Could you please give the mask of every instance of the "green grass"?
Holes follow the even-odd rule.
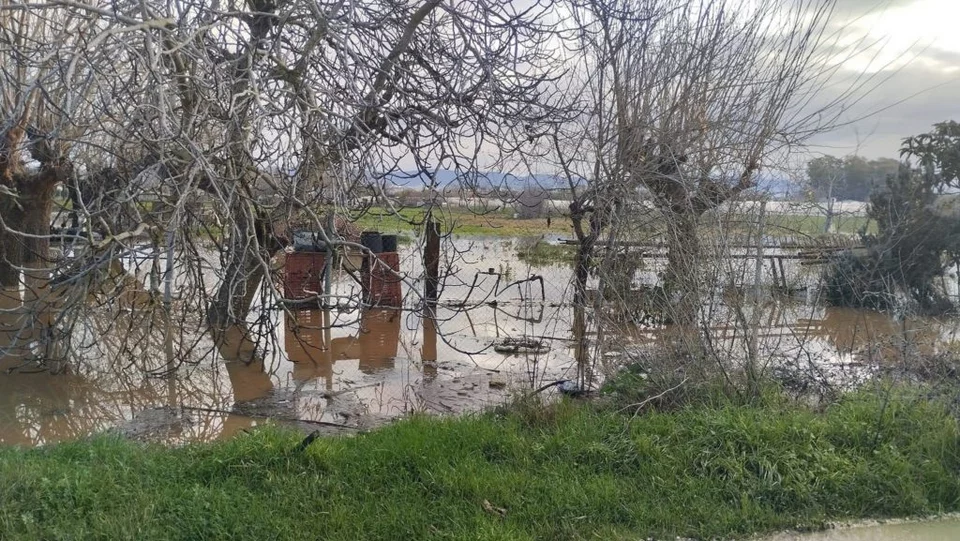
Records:
[[[541,241],[537,241],[532,243],[521,243],[517,250],[517,258],[533,266],[539,266],[555,264],[573,264],[574,259],[576,252],[576,246],[551,244]]]
[[[573,236],[569,219],[564,217],[553,217],[548,227],[546,218],[530,219],[514,219],[511,214],[501,210],[481,212],[458,208],[446,208],[434,214],[441,224],[441,233],[451,232],[456,235],[498,237],[520,237],[540,235],[547,233],[563,236]],[[424,210],[413,208],[402,209],[397,213],[391,213],[387,209],[374,207],[360,217],[355,224],[362,230],[376,230],[387,233],[396,233],[418,231],[424,219]]]
[[[106,437],[32,450],[0,449],[0,539],[489,539],[626,539],[733,536],[800,526],[818,526],[826,520],[908,515],[957,510],[960,491],[957,423],[941,405],[898,394],[886,407],[871,393],[859,393],[819,413],[791,405],[745,406],[704,406],[667,413],[648,413],[634,418],[595,406],[566,402],[544,408],[524,408],[457,419],[414,418],[362,436],[317,440],[302,453],[293,451],[303,435],[269,428],[222,442],[173,449],[135,444]]]
[[[447,208],[438,214],[446,232],[452,229],[453,234],[471,236],[526,237],[548,234],[573,238],[573,232],[569,217],[559,216],[552,218],[549,227],[546,219],[514,219],[512,215],[501,210],[479,213],[457,208]],[[424,210],[410,208],[401,210],[399,216],[390,213],[385,209],[376,207],[371,209],[356,222],[361,229],[376,229],[384,232],[393,233],[417,231],[418,227],[409,222],[422,223]],[[821,215],[788,215],[774,214],[767,217],[766,225],[767,235],[781,235],[822,236],[826,217]],[[876,224],[863,216],[839,216],[834,219],[833,233],[856,234],[866,227],[868,233],[876,233]],[[729,233],[751,234],[755,226],[756,216],[728,216],[724,218]],[[637,238],[648,239],[663,233],[661,221],[639,224],[633,233]],[[713,229],[716,224],[704,224],[705,229]]]

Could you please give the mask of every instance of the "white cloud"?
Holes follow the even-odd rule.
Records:
[[[833,26],[836,32],[835,52],[829,54],[833,61],[841,63],[841,70],[833,84],[842,89],[844,76],[849,80],[856,74],[872,75],[875,85],[867,95],[849,107],[840,120],[845,125],[811,140],[812,151],[836,155],[855,153],[869,157],[897,157],[902,138],[931,130],[933,123],[951,119],[960,120],[960,105],[956,98],[960,93],[960,33],[954,29],[960,17],[960,0],[839,0]],[[856,55],[841,54],[843,47],[860,49]],[[829,93],[842,91],[827,88],[821,98],[829,98]]]
[[[960,52],[960,33],[955,31],[956,20],[960,20],[960,3],[955,0],[916,0],[900,5],[881,4],[879,8],[875,8],[860,15],[847,9],[838,9],[837,22],[843,26],[839,38],[840,44],[851,45],[857,43],[868,46],[861,53],[852,58],[843,59],[846,68],[858,72],[873,72],[900,68],[908,63],[916,61],[931,61],[923,56],[924,50],[931,48]],[[935,64],[930,67],[951,70],[957,66]]]

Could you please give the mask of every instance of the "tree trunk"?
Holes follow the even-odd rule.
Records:
[[[252,254],[247,253],[241,249],[230,254],[230,259],[225,268],[224,276],[215,296],[208,309],[208,323],[214,331],[222,330],[235,325],[245,322],[251,308],[254,296],[264,276],[263,268]]]
[[[21,203],[23,210],[22,219],[20,225],[23,232],[28,234],[23,238],[23,260],[26,266],[39,270],[47,269],[51,264],[50,251],[50,221],[52,216],[53,202],[53,196],[56,183],[53,178],[42,178],[22,183],[21,192]]]
[[[5,227],[0,227],[0,286],[5,297],[4,304],[12,304],[29,312],[30,317],[21,320],[21,324],[32,328],[19,328],[17,335],[20,342],[25,343],[39,339],[46,350],[41,354],[45,360],[62,360],[62,352],[58,350],[56,337],[51,331],[57,315],[53,296],[48,288],[51,264],[49,239],[54,190],[61,174],[70,167],[60,163],[43,165],[39,173],[28,174],[21,171],[5,179],[4,186],[18,195],[0,195],[0,213]]]
[[[0,286],[7,290],[14,289],[20,290],[20,267],[23,261],[21,239],[0,226]],[[0,214],[3,218],[4,224],[11,226],[22,222],[22,213],[10,196],[0,195]]]
[[[585,389],[586,376],[590,363],[586,328],[587,284],[591,264],[596,243],[602,230],[602,225],[606,217],[605,213],[593,212],[588,221],[589,229],[585,232],[583,226],[584,216],[581,205],[571,205],[571,219],[579,242],[575,258],[574,279],[574,318],[572,331],[575,343],[575,360],[577,364],[578,384]]]
[[[43,348],[42,355],[49,368],[55,372],[65,369],[69,352],[65,348],[64,336],[58,332],[56,324],[61,314],[64,295],[63,290],[55,291],[50,288],[51,270],[53,262],[50,252],[50,223],[53,212],[53,198],[56,186],[62,177],[63,169],[58,165],[43,165],[39,175],[22,183],[20,189],[23,212],[21,227],[24,234],[22,245],[22,256],[24,271],[24,305],[32,313],[35,336],[40,338]]]
[[[589,235],[580,240],[575,257],[574,305],[584,307],[587,301],[586,296],[586,288],[589,275],[589,267],[593,253],[596,239],[593,235]]]
[[[668,236],[668,259],[665,274],[665,290],[668,302],[673,311],[672,317],[675,323],[683,325],[692,325],[696,323],[697,313],[700,307],[701,295],[700,265],[701,249],[697,228],[697,216],[692,212],[681,212],[670,216]]]
[[[20,204],[23,212],[18,226],[24,234],[21,240],[25,282],[26,286],[25,299],[29,300],[49,296],[50,292],[46,289],[50,278],[50,269],[53,262],[50,252],[50,223],[53,211],[53,198],[56,186],[60,177],[60,168],[52,166],[44,166],[38,175],[20,182]]]
[[[233,210],[234,224],[228,239],[224,239],[224,276],[216,294],[208,307],[207,318],[216,343],[220,344],[226,331],[237,326],[245,328],[254,297],[265,276],[264,269],[261,259],[268,260],[279,247],[279,243],[270,233],[272,225],[267,217],[254,214],[252,209],[239,206]]]

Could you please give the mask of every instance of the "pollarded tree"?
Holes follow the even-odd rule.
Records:
[[[39,298],[51,265],[49,250],[50,221],[56,187],[72,178],[76,172],[77,145],[88,137],[97,118],[111,113],[105,108],[98,107],[98,79],[124,58],[113,46],[127,29],[110,20],[90,16],[87,12],[55,3],[36,9],[22,3],[0,2],[0,181],[0,283],[18,299],[22,294],[21,274],[26,278],[27,300]]]
[[[44,39],[12,38],[2,51],[12,59],[56,58],[50,78],[73,92],[63,100],[84,107],[82,116],[60,102],[49,108],[62,116],[52,130],[43,130],[33,151],[42,153],[47,142],[67,141],[56,127],[72,126],[69,155],[74,167],[77,223],[97,228],[107,237],[81,256],[68,261],[61,278],[73,284],[98,281],[91,269],[109,267],[146,238],[152,243],[155,266],[161,250],[172,255],[166,264],[189,265],[165,276],[193,276],[186,300],[201,304],[208,323],[217,330],[245,321],[257,290],[278,299],[267,277],[272,257],[283,244],[288,222],[293,219],[321,226],[320,212],[333,207],[339,214],[356,187],[375,188],[392,173],[413,170],[432,183],[439,168],[467,171],[493,166],[521,150],[555,110],[547,87],[557,60],[548,41],[556,34],[551,1],[524,7],[513,3],[427,0],[360,2],[287,0],[131,2],[54,2],[0,5],[4,17],[54,21],[65,12],[78,24],[56,26],[56,33]],[[28,103],[30,81],[41,80],[28,69],[28,78],[9,88],[26,89],[4,113],[9,118]],[[218,262],[210,285],[208,248],[197,247],[198,230],[211,239]],[[22,136],[4,147],[8,158],[21,156]],[[150,187],[151,204],[137,204]],[[56,95],[50,85],[36,95]],[[80,66],[75,72],[59,70],[64,66]],[[129,210],[133,219],[116,219]],[[49,223],[49,211],[38,222]]]
[[[756,186],[757,173],[787,147],[799,143],[822,127],[807,106],[823,73],[825,32],[833,5],[833,0],[782,2],[778,0],[697,2],[688,0],[585,0],[574,2],[584,67],[578,72],[595,107],[571,130],[590,143],[578,157],[558,146],[558,153],[566,155],[566,169],[590,180],[576,195],[572,215],[583,249],[588,255],[599,234],[615,221],[629,218],[622,205],[647,193],[664,218],[669,256],[664,285],[679,298],[675,318],[692,323],[700,304],[702,251],[698,227],[702,214]]]

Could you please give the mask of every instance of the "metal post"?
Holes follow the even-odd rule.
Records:
[[[425,223],[425,231],[424,266],[426,276],[425,285],[425,295],[427,303],[436,303],[438,299],[439,273],[439,262],[440,242],[439,225],[430,214]]]
[[[330,297],[332,290],[332,267],[334,263],[334,252],[331,243],[327,241],[326,246],[326,253],[324,271],[324,291],[325,297],[323,301],[324,306],[328,306],[330,302]],[[328,215],[326,227],[326,237],[332,241],[336,234],[335,229],[335,223],[334,212],[331,211]]]

